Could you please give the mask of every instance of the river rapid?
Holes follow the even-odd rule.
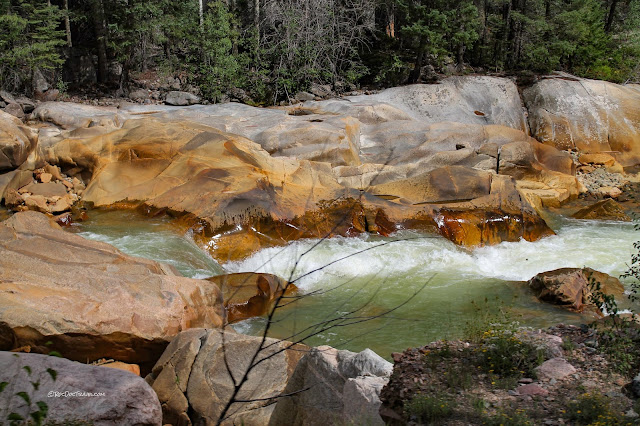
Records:
[[[551,221],[557,235],[534,242],[521,241],[468,250],[457,246],[442,237],[402,230],[388,239],[366,235],[353,238],[338,237],[325,240],[301,240],[284,247],[264,249],[241,261],[220,265],[196,245],[191,238],[172,225],[168,218],[146,218],[133,212],[113,211],[92,211],[88,221],[73,227],[84,237],[109,243],[126,253],[171,264],[187,277],[202,278],[227,272],[262,272],[273,273],[294,281],[300,293],[308,296],[279,310],[270,332],[271,337],[290,338],[305,330],[315,335],[305,342],[311,345],[327,344],[336,347],[358,351],[368,347],[388,358],[392,352],[426,344],[432,340],[461,338],[468,330],[500,310],[506,310],[513,320],[532,327],[546,327],[560,322],[580,324],[586,318],[537,301],[527,289],[526,281],[537,273],[563,267],[590,267],[617,277],[625,271],[633,251],[633,242],[640,239],[640,232],[634,230],[633,223],[580,221],[557,217]],[[316,325],[353,311],[352,318],[378,317],[370,321],[322,330]],[[264,318],[256,318],[233,325],[240,333],[259,334],[266,323]]]

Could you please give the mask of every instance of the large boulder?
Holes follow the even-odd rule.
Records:
[[[141,364],[144,370],[156,361],[170,340],[182,330],[192,327],[220,327],[223,323],[224,311],[221,294],[217,286],[209,282],[182,277],[172,268],[154,261],[128,256],[107,244],[89,240],[64,231],[44,214],[33,212],[20,212],[0,224],[0,334],[4,343],[0,349],[5,350],[28,346],[34,351],[56,350],[68,358],[84,362],[101,358],[108,358]],[[46,342],[52,342],[51,348],[43,348]]]
[[[163,423],[181,426],[196,424],[213,425],[217,422],[234,393],[234,381],[242,385],[224,419],[223,424],[264,425],[268,423],[274,409],[274,404],[283,392],[299,360],[308,349],[302,345],[293,345],[289,342],[269,338],[262,342],[262,338],[215,330],[193,329],[181,333],[172,341],[147,378],[160,399],[163,413]]]
[[[289,397],[280,399],[277,403],[269,424],[274,426],[283,424],[294,425],[324,425],[339,422],[352,422],[356,424],[385,425],[378,413],[380,406],[379,396],[393,369],[393,365],[386,361],[369,349],[356,353],[344,350],[338,350],[328,346],[321,346],[313,349],[301,359],[284,391]]]
[[[206,279],[216,284],[222,290],[224,301],[224,305],[227,310],[227,323],[232,323],[253,317],[267,314],[277,300],[296,291],[298,287],[275,275],[259,273],[237,273],[216,276]]]
[[[576,78],[560,75],[546,78],[524,91],[523,96],[529,112],[529,121],[533,136],[541,142],[555,146],[561,149],[576,149],[584,153],[594,153],[605,152],[612,155],[624,167],[640,164],[640,92],[628,87],[608,82]]]
[[[517,87],[513,81],[505,78],[485,76],[462,76],[443,79],[437,84],[418,84],[388,89],[374,95],[369,96],[365,95],[347,98],[354,104],[386,103],[399,109],[414,119],[429,124],[448,121],[470,124],[498,124],[527,132],[528,128],[523,106]]]
[[[25,161],[37,142],[37,134],[27,127],[17,118],[0,110],[0,173],[9,170],[17,168]]]
[[[562,268],[551,271],[540,273],[528,281],[529,286],[539,300],[561,306],[573,311],[581,312],[587,308],[593,312],[600,313],[600,306],[596,306],[592,297],[595,286],[599,284],[599,291],[605,294],[620,297],[624,291],[624,287],[618,279],[607,274],[588,268]]]
[[[64,129],[73,129],[95,127],[105,127],[111,129],[121,127],[127,114],[122,114],[116,107],[102,107],[66,102],[41,102],[32,113],[32,118],[53,124]]]
[[[191,93],[180,91],[171,91],[166,95],[165,102],[167,105],[180,106],[184,106],[196,104],[200,103],[200,98],[197,96]]]
[[[42,424],[91,424],[97,426],[109,426],[118,424],[160,426],[163,418],[158,398],[149,385],[141,378],[128,372],[85,364],[47,355],[4,352],[0,352],[0,383],[7,383],[6,387],[0,387],[0,405],[3,409],[3,414],[15,413],[24,419],[32,420],[30,416],[36,413],[44,414]],[[27,394],[28,402],[20,394]]]

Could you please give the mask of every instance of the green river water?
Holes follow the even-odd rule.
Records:
[[[333,238],[319,243],[315,240],[298,241],[285,247],[265,249],[242,261],[220,265],[198,247],[191,238],[172,226],[168,218],[145,218],[133,212],[111,211],[92,211],[89,221],[75,226],[75,231],[87,238],[108,242],[128,254],[145,257],[174,265],[185,276],[200,278],[227,272],[267,272],[294,279],[306,275],[296,281],[301,293],[310,296],[280,310],[270,333],[273,337],[286,338],[317,323],[361,307],[358,316],[376,316],[403,303],[413,294],[418,292],[408,303],[391,313],[369,322],[324,331],[306,341],[311,345],[328,344],[332,346],[358,351],[368,347],[388,358],[391,352],[425,344],[433,340],[458,338],[463,335],[469,324],[477,323],[483,315],[508,306],[515,320],[532,327],[546,327],[560,322],[581,324],[586,318],[537,301],[528,292],[525,281],[537,273],[563,267],[590,267],[617,276],[626,270],[633,251],[633,244],[640,236],[631,223],[582,221],[557,218],[553,226],[558,235],[532,243],[524,241],[468,250],[456,246],[443,238],[403,230],[391,238],[364,236],[353,238]],[[260,333],[265,319],[255,318],[233,326],[240,332],[251,334]],[[340,262],[335,260],[365,250]]]

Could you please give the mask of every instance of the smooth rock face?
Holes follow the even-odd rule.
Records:
[[[17,168],[25,161],[37,142],[37,135],[22,124],[20,120],[10,114],[0,111],[0,172]]]
[[[508,79],[485,76],[463,77],[444,78],[439,84],[422,84],[391,88],[371,96],[360,96],[347,98],[353,103],[385,102],[400,109],[415,119],[429,124],[439,122],[452,121],[468,124],[497,124],[521,130],[527,132],[527,124],[522,103],[516,85]]]
[[[28,419],[30,414],[38,410],[37,403],[42,402],[47,405],[48,410],[44,423],[71,424],[78,422],[86,422],[97,426],[126,425],[161,425],[162,414],[158,398],[149,385],[141,378],[128,372],[84,364],[48,355],[0,352],[0,382],[9,382],[8,386],[0,394],[0,407],[8,407],[7,413],[14,412]],[[31,398],[31,408],[27,407],[25,401],[16,395],[19,392],[26,392]],[[38,389],[34,389],[32,382],[39,382]],[[87,394],[101,394],[98,396],[84,396]]]
[[[87,240],[77,235],[66,232],[43,214],[34,212],[20,212],[0,224],[0,324],[4,324],[0,331],[6,344],[1,349],[6,350],[29,345],[34,352],[56,350],[66,357],[85,362],[102,358],[108,358],[145,365],[156,360],[171,338],[188,327],[218,327],[222,325],[224,316],[221,293],[217,287],[209,282],[181,277],[170,267],[153,261],[127,256],[108,244]],[[54,342],[51,347],[41,347],[48,341]]]
[[[591,300],[592,292],[589,286],[590,281],[600,282],[600,291],[609,295],[621,296],[624,291],[624,287],[619,280],[604,273],[587,268],[562,268],[555,270],[541,273],[529,280],[529,286],[540,300],[563,306],[574,311],[581,312],[588,307],[596,312],[600,312],[599,307],[595,306]]]
[[[532,135],[542,142],[563,149],[575,148],[584,153],[597,153],[604,152],[612,156],[625,167],[640,164],[640,93],[627,87],[603,81],[573,78],[550,77],[537,83],[523,92],[524,100],[529,112],[529,120]]]
[[[337,421],[351,421],[358,424],[384,425],[378,413],[380,405],[379,395],[394,367],[369,349],[358,354],[348,351],[339,351],[328,346],[322,346],[312,349],[298,364],[284,392],[286,394],[295,393],[289,398],[282,398],[277,403],[269,424],[274,426],[283,424],[296,425],[325,425]]]
[[[228,364],[236,380],[240,380],[256,350],[260,347],[261,338],[214,330],[192,329],[179,334],[170,344],[147,378],[161,401],[163,413],[163,422],[178,425],[203,424],[214,425],[233,392],[233,383],[225,365],[224,356],[226,352]],[[233,404],[229,417],[222,424],[264,425],[268,423],[274,408],[274,398],[282,393],[299,360],[309,348],[302,345],[291,346],[290,342],[267,339],[257,359],[266,359],[253,369],[236,399],[253,401]]]

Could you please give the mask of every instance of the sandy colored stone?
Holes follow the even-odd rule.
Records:
[[[27,127],[17,118],[5,112],[0,111],[0,172],[14,169],[21,165],[27,158],[29,154],[35,146],[38,139],[36,133]]]
[[[608,154],[604,153],[596,153],[594,154],[581,154],[577,160],[582,164],[592,164],[608,166],[613,166],[616,161],[614,157]]]
[[[66,357],[84,362],[104,358],[142,364],[154,362],[171,339],[182,330],[191,327],[220,327],[224,316],[221,294],[217,287],[209,282],[185,278],[166,265],[136,257],[127,256],[108,244],[87,240],[77,235],[66,232],[44,215],[36,212],[21,212],[0,223],[0,323],[6,324],[5,333],[12,333],[15,347],[23,346],[40,347],[50,340],[54,344],[43,351],[56,350]]]
[[[49,173],[41,173],[39,177],[40,182],[44,183],[48,183],[51,182],[53,176]]]
[[[558,76],[546,78],[522,92],[529,114],[529,121],[534,137],[545,144],[549,144],[561,149],[576,149],[580,152],[592,154],[604,153],[613,156],[623,167],[632,166],[640,162],[640,93],[628,87],[603,81]]]

